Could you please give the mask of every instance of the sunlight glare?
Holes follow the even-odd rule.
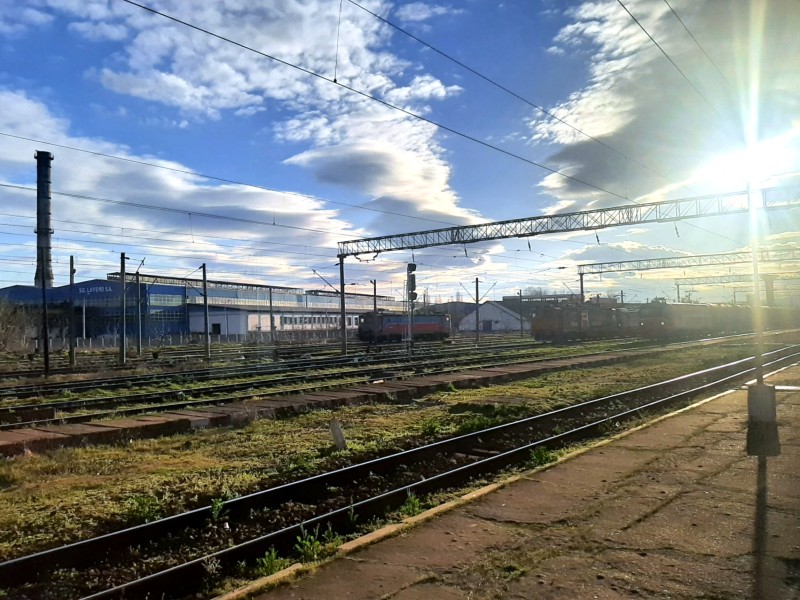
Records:
[[[791,135],[783,136],[755,144],[750,148],[721,156],[700,169],[695,179],[701,181],[717,188],[732,189],[744,189],[749,185],[755,188],[769,186],[774,179],[788,174],[796,168],[796,147],[791,143],[799,132],[793,131]]]

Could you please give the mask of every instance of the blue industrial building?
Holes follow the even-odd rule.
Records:
[[[221,339],[246,336],[268,336],[274,339],[290,339],[297,331],[336,334],[340,329],[340,296],[338,292],[220,281],[207,281],[210,334]],[[154,339],[203,333],[205,328],[203,282],[198,279],[187,279],[138,274],[126,274],[125,312],[126,334]],[[74,312],[76,337],[94,339],[120,335],[122,303],[120,273],[111,273],[104,279],[94,279],[70,285],[49,288],[45,291],[52,337],[68,336],[70,304]],[[357,329],[357,316],[374,308],[391,311],[402,311],[403,303],[390,297],[345,293],[347,330]],[[17,285],[0,289],[0,297],[14,304],[32,307],[41,307],[43,294],[40,287]]]

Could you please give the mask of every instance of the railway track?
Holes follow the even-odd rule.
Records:
[[[609,428],[673,406],[692,397],[752,376],[754,360],[749,358],[605,397],[370,460],[179,515],[0,563],[0,587],[17,598],[53,597],[98,599],[159,597],[178,598],[193,595],[245,563],[251,563],[271,550],[285,556],[297,547],[299,541],[318,537],[320,530],[343,534],[353,530],[355,522],[381,515],[402,505],[412,493],[420,496],[463,485],[471,480],[528,461],[536,448],[554,449],[601,435]],[[764,357],[767,369],[798,361],[800,353],[795,345],[771,352]]]
[[[145,349],[138,357],[131,349],[128,356],[126,365],[120,365],[118,350],[110,349],[77,352],[76,366],[69,366],[67,352],[52,352],[50,356],[50,375],[64,377],[107,371],[122,374],[138,368],[165,368],[183,370],[197,364],[206,363],[205,348],[198,344],[180,347],[153,347]],[[271,361],[277,356],[284,360],[292,360],[310,356],[340,356],[342,343],[338,340],[322,341],[310,344],[281,341],[251,344],[212,345],[210,363],[218,365],[228,363],[238,364]],[[7,380],[22,379],[41,379],[44,374],[42,355],[33,353],[21,357],[0,359],[0,376]],[[348,353],[356,355],[374,349],[367,344],[356,340],[348,340]],[[519,337],[499,336],[482,337],[485,345],[520,341]],[[473,337],[454,337],[445,342],[449,346],[473,346],[475,342]],[[420,351],[443,346],[443,342],[416,342],[416,346]],[[381,346],[384,351],[406,352],[401,344],[386,344]],[[526,337],[528,343],[532,343],[531,337]]]
[[[422,374],[427,376],[450,373],[468,368],[477,369],[548,361],[540,355],[541,346],[508,343],[487,348],[461,349],[456,358],[453,353],[429,352],[410,357],[404,354],[306,359],[251,368],[205,370],[170,378],[163,375],[146,375],[123,379],[97,380],[67,384],[51,384],[44,388],[39,385],[0,389],[0,396],[7,394],[15,398],[64,393],[68,388],[70,398],[47,402],[42,400],[26,403],[4,401],[0,407],[0,431],[54,424],[85,423],[113,416],[126,417],[151,412],[160,412],[245,401],[254,398],[303,393],[368,383],[375,380],[396,381]],[[624,351],[563,355],[553,359],[561,361],[595,356],[598,363],[613,357],[623,360],[636,358],[643,352],[671,350],[674,346],[660,346],[654,349],[642,347],[628,353]],[[130,392],[71,399],[76,390],[117,389],[157,385],[166,381],[172,389],[143,392]],[[222,378],[236,378],[235,382],[221,382]],[[571,368],[568,363],[557,368]]]

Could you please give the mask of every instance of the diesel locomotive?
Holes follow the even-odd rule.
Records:
[[[409,331],[409,315],[385,313],[379,311],[361,314],[358,318],[358,328],[357,335],[359,340],[372,343],[387,342],[396,342],[407,338]],[[413,319],[413,340],[442,340],[451,336],[451,324],[450,315],[415,315]]]

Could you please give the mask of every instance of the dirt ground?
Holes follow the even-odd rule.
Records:
[[[301,570],[254,596],[263,600],[374,599],[394,600],[451,599],[615,599],[620,598],[797,600],[800,596],[800,387],[800,367],[795,366],[767,379],[777,388],[780,455],[762,459],[746,453],[747,419],[747,392],[741,389],[701,403],[591,449],[573,455],[548,468],[523,474],[459,503],[453,508],[414,518],[416,524],[348,544],[339,557],[307,572]],[[242,592],[227,597],[250,595]]]

